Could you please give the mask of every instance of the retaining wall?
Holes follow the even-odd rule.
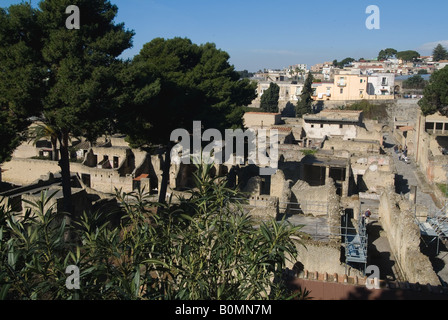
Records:
[[[400,196],[396,194],[392,188],[385,188],[381,194],[379,208],[380,222],[387,235],[391,249],[402,272],[407,281],[417,283],[436,285],[440,285],[440,282],[436,274],[428,257],[420,252],[420,230],[414,219],[414,214],[408,201],[402,200]]]

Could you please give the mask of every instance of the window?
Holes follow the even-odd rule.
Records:
[[[311,128],[314,128],[314,125],[312,123]]]
[[[343,94],[343,88],[340,89],[340,94]]]
[[[363,79],[360,79],[360,83],[363,83]]]
[[[323,128],[324,125],[322,124],[320,124],[320,128]]]
[[[343,128],[343,124],[339,124],[339,128],[342,129]]]

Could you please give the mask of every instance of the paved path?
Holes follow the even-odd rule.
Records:
[[[428,208],[428,213],[435,212],[442,207],[442,204],[438,202],[431,187],[426,181],[424,176],[420,170],[411,159],[411,163],[407,164],[402,161],[398,160],[398,155],[393,150],[393,146],[396,142],[390,135],[385,138],[386,146],[385,151],[391,155],[397,171],[396,192],[408,196],[410,191],[410,186],[417,186],[417,192],[416,203],[425,207]],[[447,285],[448,281],[448,250],[445,245],[440,242],[437,248],[437,240],[427,237],[425,237],[421,243],[421,251],[430,258],[432,264],[435,271],[444,285]]]
[[[390,135],[385,135],[385,151],[391,156],[397,172],[396,181],[396,193],[402,193],[404,196],[409,197],[411,186],[417,186],[417,190],[416,203],[419,205],[425,206],[429,212],[438,210],[439,204],[434,202],[434,195],[431,187],[425,180],[423,175],[412,159],[409,164],[399,160],[399,155],[393,151],[393,146],[398,142]]]

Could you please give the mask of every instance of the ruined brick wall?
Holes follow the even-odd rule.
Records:
[[[380,143],[377,141],[369,142],[371,141],[353,141],[343,140],[339,138],[330,138],[324,142],[323,150],[344,150],[348,151],[352,154],[380,154]]]
[[[270,195],[279,198],[279,214],[289,213],[291,196],[291,192],[292,180],[286,180],[285,176],[282,170],[279,169],[272,177],[271,175]]]
[[[387,235],[391,249],[407,281],[415,283],[439,285],[440,281],[434,271],[429,258],[420,252],[420,229],[416,223],[408,201],[402,200],[400,196],[396,194],[392,188],[387,188],[381,193],[379,211],[381,224]]]
[[[281,114],[277,113],[255,112],[246,112],[243,117],[245,127],[249,128],[254,127],[268,127],[274,125],[279,124],[281,119]]]
[[[328,216],[330,218],[339,214],[340,206],[339,204],[340,198],[337,194],[333,179],[327,177],[326,184],[322,186],[310,186],[307,182],[300,180],[291,188],[292,194],[291,200],[299,203],[304,214],[316,216]]]
[[[341,247],[339,243],[327,242],[321,242],[309,240],[310,241],[304,241],[303,245],[298,242],[296,243],[298,254],[296,258],[298,262],[296,267],[299,266],[304,269],[299,271],[309,270],[320,273],[337,274],[345,274],[346,270],[346,265],[341,262]],[[363,277],[362,273],[358,270],[347,266],[347,272],[349,276],[354,276]],[[288,262],[286,267],[290,269],[294,269],[294,266],[292,262]]]
[[[22,186],[30,184],[41,178],[41,176],[46,175],[50,172],[54,174],[60,172],[60,168],[57,161],[26,159],[13,158],[11,161],[2,164],[2,169],[6,171],[3,172],[3,181]]]

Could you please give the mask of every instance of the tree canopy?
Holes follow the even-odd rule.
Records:
[[[240,75],[240,77],[244,79],[245,78],[250,78],[254,76],[254,73],[250,72],[247,70],[243,70],[241,71],[237,71]]]
[[[386,60],[395,56],[398,52],[398,51],[392,48],[386,48],[388,49],[381,50],[378,55],[378,60]]]
[[[225,51],[217,49],[215,44],[209,43],[199,45],[192,43],[190,39],[176,37],[172,39],[157,38],[146,44],[137,56],[133,59],[130,69],[135,76],[128,76],[124,85],[127,89],[121,101],[122,110],[120,119],[121,131],[129,136],[129,140],[133,146],[141,146],[147,144],[162,144],[166,145],[169,141],[171,132],[178,128],[191,128],[194,120],[201,120],[204,128],[215,128],[219,130],[242,127],[243,106],[249,105],[256,96],[256,84],[246,79],[240,79],[240,75],[228,61],[230,57]]]
[[[271,82],[269,88],[265,90],[261,98],[260,108],[265,112],[276,113],[280,110],[278,108],[279,94],[280,88],[276,83]]]
[[[29,117],[38,115],[42,105],[40,97],[43,90],[43,77],[45,69],[39,52],[41,47],[40,39],[42,35],[37,19],[36,10],[31,8],[29,4],[24,3],[19,5],[12,5],[6,10],[0,7],[0,71],[0,118],[0,163],[8,160],[15,149],[25,137],[22,133],[30,124]]]
[[[22,119],[29,114],[37,115],[47,124],[56,130],[60,146],[60,163],[63,182],[64,210],[71,213],[70,195],[71,197],[68,143],[69,135],[83,135],[93,142],[99,136],[114,129],[114,114],[118,93],[117,76],[124,66],[118,57],[123,51],[131,47],[134,33],[125,29],[123,24],[117,24],[113,21],[119,9],[106,0],[44,0],[39,3],[39,8],[33,9],[26,3],[10,7],[6,12],[2,11],[2,19],[7,19],[6,28],[2,22],[0,38],[7,40],[0,43],[4,52],[18,52],[14,55],[7,54],[2,62],[2,77],[9,77],[1,90],[6,92],[2,105],[8,106],[13,113],[19,114]],[[81,13],[81,29],[67,29],[66,24],[67,17],[66,8],[70,5],[76,5]],[[8,90],[15,81],[17,90]]]
[[[47,91],[44,97],[44,114],[46,119],[53,123],[62,131],[68,131],[74,134],[83,135],[93,141],[102,134],[111,130],[112,121],[117,89],[117,75],[122,67],[122,62],[117,57],[125,50],[131,47],[134,33],[124,29],[124,24],[115,24],[113,20],[117,13],[118,7],[105,0],[80,0],[76,1],[58,0],[47,0],[40,3],[41,10],[40,17],[44,34],[42,55],[45,64],[48,69]],[[76,4],[79,8],[82,15],[82,24],[80,30],[68,30],[65,26],[66,15],[65,8],[70,4]]]
[[[420,57],[420,55],[417,51],[411,50],[406,50],[408,51],[403,51],[397,52],[396,57],[399,59],[406,61],[413,61]]]
[[[346,66],[352,63],[356,59],[349,57],[346,58],[339,62],[335,59],[333,62],[333,66],[337,67],[341,69],[342,69]]]
[[[426,86],[427,82],[419,75],[415,75],[411,77],[403,82],[403,88],[410,89],[422,89]]]
[[[345,109],[348,110],[354,110],[363,111],[363,117],[367,119],[376,120],[382,121],[387,119],[388,115],[387,110],[387,105],[385,104],[373,104],[369,102],[370,101],[364,99],[364,100],[357,102],[347,106]]]
[[[448,52],[446,48],[441,44],[439,44],[434,48],[433,53],[433,60],[437,62],[438,61],[443,60],[447,60],[448,58]]]
[[[300,98],[301,99],[297,102],[296,109],[296,117],[300,118],[304,115],[312,112],[312,104],[313,100],[312,98],[313,90],[312,85],[314,77],[311,73],[308,73]]]
[[[164,203],[169,175],[171,146],[175,143],[171,141],[171,134],[175,129],[183,128],[192,132],[193,121],[201,121],[203,129],[215,128],[224,133],[224,129],[243,128],[243,107],[249,105],[256,96],[256,83],[246,79],[240,79],[240,75],[228,61],[230,57],[227,52],[217,49],[215,44],[209,43],[200,45],[194,44],[190,39],[177,37],[172,39],[157,38],[145,44],[141,51],[129,64],[122,78],[123,93],[120,98],[119,105],[119,131],[127,136],[128,141],[132,147],[142,147],[154,145],[162,145],[166,150],[161,187],[159,191],[159,201]]]
[[[429,83],[425,88],[423,93],[423,97],[418,103],[421,108],[422,113],[425,115],[429,115],[440,111],[442,115],[448,116],[448,66],[444,68],[433,73],[429,81]]]

